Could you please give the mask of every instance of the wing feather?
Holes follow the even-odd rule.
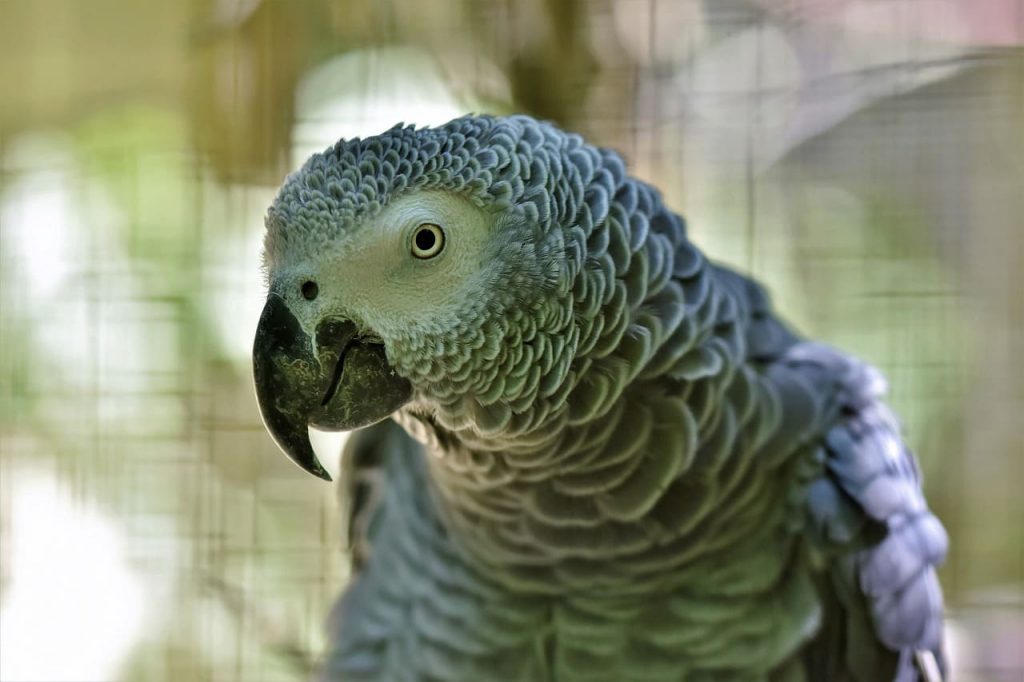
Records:
[[[935,571],[947,554],[948,538],[940,522],[928,509],[921,488],[921,478],[915,458],[902,439],[897,419],[882,400],[886,385],[876,370],[819,344],[801,344],[787,355],[810,370],[839,377],[839,417],[824,439],[825,469],[808,489],[807,506],[813,539],[830,567],[826,588],[839,608],[825,617],[844,620],[840,626],[825,627],[816,645],[833,649],[832,654],[846,661],[845,679],[867,682],[890,679],[906,682],[925,679],[916,659],[929,651],[943,670],[942,631],[942,594]],[[822,660],[820,651],[808,658]]]

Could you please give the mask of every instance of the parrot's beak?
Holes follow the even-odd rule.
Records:
[[[359,337],[354,322],[342,319],[324,319],[316,328],[315,345],[281,297],[271,292],[264,308],[256,331],[253,353],[254,380],[258,402],[265,426],[283,452],[304,470],[325,480],[332,480],[315,456],[308,435],[308,426],[334,431],[357,429],[381,421],[411,400],[411,384],[395,372],[387,362],[383,344],[369,342]]]

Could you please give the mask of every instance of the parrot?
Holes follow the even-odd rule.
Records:
[[[342,474],[353,575],[327,618],[328,648],[318,674],[321,680],[455,681],[938,682],[948,673],[943,644],[943,596],[936,572],[948,549],[947,532],[925,502],[919,466],[886,399],[887,383],[876,368],[824,343],[805,338],[777,315],[764,285],[708,257],[688,238],[687,224],[655,187],[630,175],[621,154],[533,117],[471,114],[431,128],[400,124],[378,135],[340,140],[285,178],[266,214],[262,261],[268,290],[253,344],[253,383],[264,426],[282,452],[308,473],[331,480],[310,444],[309,430],[354,431],[343,451]]]

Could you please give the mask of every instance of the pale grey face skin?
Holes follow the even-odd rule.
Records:
[[[312,334],[324,317],[341,316],[355,321],[363,333],[387,341],[408,336],[411,327],[439,332],[438,325],[455,322],[455,315],[469,297],[484,295],[486,259],[495,224],[495,216],[454,194],[438,190],[426,190],[400,195],[376,214],[345,233],[343,237],[319,254],[298,254],[298,258],[283,253],[283,264],[270,263],[271,289],[282,292],[306,333]],[[416,256],[413,241],[417,231],[428,225],[439,226],[444,235],[442,249],[431,257]],[[301,288],[308,280],[317,283],[317,298],[305,301]]]

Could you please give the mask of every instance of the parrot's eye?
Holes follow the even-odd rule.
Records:
[[[433,257],[440,253],[444,246],[445,236],[441,227],[435,224],[429,223],[424,223],[418,227],[413,237],[412,250],[413,255],[418,258],[425,259]]]
[[[307,300],[314,300],[318,295],[318,285],[312,281],[307,281],[302,284],[301,289],[303,297]]]

